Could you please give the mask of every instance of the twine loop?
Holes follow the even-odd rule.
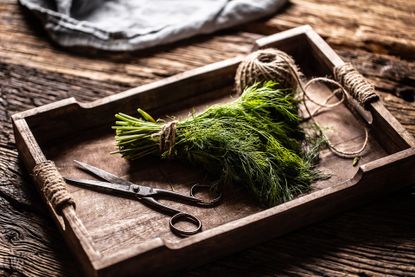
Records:
[[[177,121],[172,121],[165,124],[164,124],[159,133],[156,134],[160,137],[160,153],[163,153],[167,151],[167,154],[169,158],[172,154],[172,150],[174,146],[176,139],[176,127]]]
[[[254,52],[247,56],[245,60],[241,62],[237,70],[235,78],[236,84],[236,89],[239,94],[241,94],[245,88],[259,82],[263,82],[271,80],[279,83],[284,88],[291,88],[296,89],[298,85],[295,77],[290,67],[296,68],[295,62],[289,55],[282,51],[270,48],[270,49],[259,50]]]
[[[331,151],[338,156],[345,158],[353,158],[360,155],[364,151],[367,146],[369,137],[368,133],[368,129],[364,126],[365,137],[364,141],[359,149],[354,151],[346,151],[338,149],[321,130],[322,130],[318,123],[314,119],[323,108],[327,108],[329,109],[334,108],[346,101],[348,101],[346,90],[341,84],[331,79],[323,77],[317,77],[319,78],[314,78],[307,82],[304,87],[300,86],[303,91],[303,104],[309,116],[303,120],[313,119],[312,120],[318,127],[325,138],[328,146]],[[307,91],[310,85],[317,82],[324,82],[338,87],[338,89],[333,91],[333,93],[325,99],[324,103],[320,103],[316,101],[311,98]],[[310,111],[306,103],[305,98],[319,107],[312,112]],[[327,103],[338,93],[341,93],[341,98],[336,102],[331,104]]]
[[[51,204],[55,211],[59,214],[61,214],[62,209],[67,206],[72,205],[75,207],[75,203],[73,199],[66,189],[65,182],[63,178],[58,171],[53,161],[48,160],[38,164],[33,168],[33,173],[34,177],[38,182],[41,186],[41,191],[45,197]]]
[[[309,80],[303,87],[300,81],[300,86],[303,96],[303,103],[304,107],[308,114],[308,117],[303,118],[306,120],[311,119],[314,123],[319,129],[321,133],[324,137],[329,148],[333,153],[340,157],[345,158],[353,158],[360,155],[366,148],[368,144],[369,135],[368,134],[368,130],[365,126],[364,129],[365,138],[360,148],[354,151],[347,151],[338,149],[322,131],[322,129],[318,123],[316,122],[315,118],[324,108],[331,109],[336,107],[343,103],[343,102],[348,101],[346,89],[338,82],[334,80],[328,78],[323,77],[319,77]],[[314,83],[318,82],[323,82],[328,83],[332,85],[337,86],[338,89],[334,90],[331,95],[326,98],[323,103],[318,102],[311,98],[308,92],[309,87]],[[306,98],[311,102],[319,106],[312,112],[310,111],[306,102]],[[328,103],[337,93],[341,93],[341,97],[337,102],[330,104]]]
[[[358,72],[351,63],[346,63],[342,65],[334,68],[334,76],[337,81],[345,87],[352,96],[352,97],[358,101],[360,105],[361,105],[367,109],[368,104],[378,100],[379,96],[376,94],[374,86],[365,79],[363,75]]]
[[[345,151],[339,149],[331,143],[329,139],[324,133],[315,118],[324,108],[331,109],[336,107],[348,100],[347,91],[362,105],[366,107],[370,103],[378,99],[373,86],[350,64],[345,64],[334,69],[334,74],[337,81],[323,77],[314,78],[310,80],[303,86],[300,75],[301,74],[292,57],[282,51],[271,48],[259,50],[249,55],[239,66],[237,70],[235,80],[238,93],[242,93],[245,87],[252,85],[256,82],[262,82],[271,80],[277,82],[284,88],[300,89],[303,104],[308,116],[304,121],[311,119],[318,128],[326,140],[329,148],[335,154],[344,158],[353,158],[361,154],[365,149],[368,143],[368,129],[364,127],[365,138],[361,147],[355,151]],[[317,82],[324,82],[335,86],[339,89],[334,90],[331,95],[326,98],[323,103],[314,100],[308,93],[308,89],[312,84]],[[306,99],[318,106],[312,113],[307,105]],[[328,103],[337,93],[341,93],[340,100],[334,103]]]

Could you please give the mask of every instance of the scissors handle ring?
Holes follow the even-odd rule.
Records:
[[[212,187],[209,185],[201,185],[196,183],[196,184],[193,185],[190,190],[190,196],[195,197],[196,199],[196,195],[198,191],[203,190],[209,189]],[[209,201],[207,201],[199,202],[199,205],[209,207],[214,206],[220,201],[222,197],[222,193],[218,192],[215,198]]]
[[[175,234],[179,236],[185,237],[196,234],[196,233],[200,232],[202,228],[202,224],[200,220],[194,216],[186,213],[180,212],[171,217],[169,223],[171,231]],[[179,228],[175,226],[179,221],[184,221],[189,222],[196,226],[196,228],[192,230],[184,230]]]

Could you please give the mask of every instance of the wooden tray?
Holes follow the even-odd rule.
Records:
[[[275,207],[263,210],[242,190],[225,192],[224,201],[214,209],[191,208],[180,205],[180,209],[191,213],[201,218],[204,225],[204,231],[188,238],[179,238],[172,234],[168,227],[168,217],[143,205],[139,202],[66,185],[67,189],[75,201],[76,207],[69,205],[57,212],[50,203],[50,198],[42,193],[42,178],[35,176],[35,184],[42,195],[68,244],[78,258],[88,276],[117,276],[170,271],[196,265],[269,239],[352,207],[361,202],[410,184],[415,180],[415,140],[384,107],[380,101],[374,102],[365,110],[352,101],[348,107],[342,106],[334,111],[323,113],[316,118],[322,125],[328,127],[327,132],[333,142],[345,149],[357,149],[362,142],[365,124],[369,126],[370,132],[369,144],[358,166],[353,166],[351,160],[339,158],[326,149],[321,152],[320,170],[333,176],[329,179],[313,184],[313,189],[310,193]],[[114,149],[113,132],[110,127],[114,121],[114,114],[120,111],[133,114],[136,108],[140,107],[156,116],[174,115],[180,118],[187,115],[193,108],[202,109],[213,103],[230,100],[233,93],[234,75],[241,56],[200,68],[89,103],[79,103],[73,97],[13,115],[13,121],[17,147],[27,169],[31,172],[35,166],[48,160],[54,161],[59,172],[64,176],[80,177],[85,174],[76,169],[72,160],[81,160],[97,166],[133,181],[146,181],[149,185],[186,192],[190,184],[201,180],[201,173],[176,162],[151,159],[130,163],[116,155],[108,154]],[[333,50],[307,25],[257,40],[255,48],[276,47],[291,54],[299,65],[306,77],[331,75],[333,68],[344,63]],[[322,98],[331,93],[325,85],[314,87],[313,96]]]

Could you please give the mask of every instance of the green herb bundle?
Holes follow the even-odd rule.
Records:
[[[230,103],[212,106],[202,113],[175,123],[174,130],[169,129],[166,135],[166,123],[160,120],[156,121],[144,111],[138,108],[139,118],[120,113],[116,114],[117,121],[113,127],[116,131],[115,137],[118,148],[117,153],[128,159],[136,159],[151,155],[158,155],[163,158],[169,157],[184,160],[193,165],[201,166],[209,172],[220,179],[220,183],[224,185],[234,183],[244,184],[251,193],[265,206],[272,206],[289,200],[299,194],[308,190],[311,182],[317,179],[319,175],[313,168],[313,161],[318,153],[318,147],[304,147],[305,142],[309,142],[299,125],[298,103],[291,89],[280,89],[275,82],[267,82],[262,85],[256,84],[245,89],[241,97]],[[167,150],[159,147],[168,136],[169,140]]]

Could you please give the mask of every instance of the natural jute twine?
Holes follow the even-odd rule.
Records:
[[[176,127],[177,121],[172,121],[163,125],[162,129],[157,134],[160,138],[160,144],[159,142],[160,148],[160,153],[164,153],[166,150],[169,158],[172,154],[172,150],[176,140]]]
[[[334,75],[338,82],[328,78],[322,77],[312,79],[303,86],[300,77],[300,73],[292,57],[282,51],[270,48],[256,51],[248,56],[238,67],[235,79],[237,92],[241,93],[245,87],[255,83],[271,80],[279,83],[282,88],[291,88],[300,90],[304,107],[308,114],[308,116],[305,120],[311,119],[320,130],[322,134],[325,138],[329,147],[332,152],[341,157],[348,158],[352,158],[361,154],[367,146],[368,140],[368,131],[365,127],[365,139],[362,147],[355,151],[346,151],[336,148],[322,131],[322,129],[315,120],[315,116],[324,108],[329,109],[339,106],[343,102],[348,100],[346,89],[362,106],[367,107],[369,103],[377,100],[378,98],[372,85],[366,81],[364,77],[350,64],[345,64],[334,69]],[[307,90],[312,84],[318,82],[323,82],[331,84],[338,87],[322,104],[311,98]],[[311,113],[306,102],[307,99],[319,107]],[[340,100],[334,103],[328,103],[339,91],[341,94]]]
[[[368,104],[378,100],[379,98],[375,91],[374,86],[367,81],[350,63],[346,63],[341,66],[334,68],[334,76],[336,80],[345,87],[347,91],[351,94],[353,98],[357,100],[360,104],[366,108],[368,107]]]
[[[245,58],[238,67],[235,77],[236,89],[238,94],[242,93],[245,87],[253,85],[254,83],[272,80],[279,83],[283,87],[297,89],[298,83],[292,71],[291,66],[298,72],[293,59],[289,55],[282,51],[270,48],[270,49],[259,50],[252,53]]]
[[[65,182],[63,178],[59,173],[53,161],[49,160],[38,164],[33,168],[33,174],[38,183],[41,185],[41,191],[57,213],[60,214],[63,208],[69,205],[73,205],[75,208],[75,203],[72,197],[67,191],[65,186]]]

